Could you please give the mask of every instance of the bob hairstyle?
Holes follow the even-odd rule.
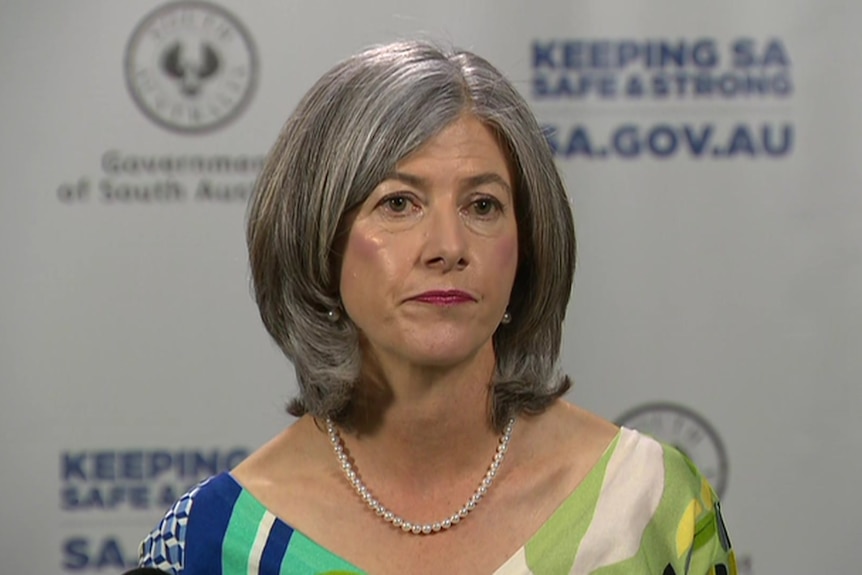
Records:
[[[339,63],[315,83],[286,122],[266,160],[249,204],[247,238],[254,294],[265,327],[295,368],[301,393],[287,407],[295,417],[306,413],[346,424],[354,388],[360,377],[361,359],[358,330],[346,313],[340,317],[339,291],[340,248],[347,231],[346,214],[363,203],[376,186],[394,171],[396,164],[466,112],[473,115],[496,132],[515,173],[515,214],[518,227],[519,261],[508,309],[513,320],[497,329],[492,339],[497,361],[490,394],[489,420],[498,430],[516,413],[539,413],[569,389],[571,381],[556,372],[564,318],[570,294],[575,263],[575,236],[570,204],[547,141],[528,105],[508,80],[487,61],[467,51],[442,48],[428,42],[406,41],[371,48]]]

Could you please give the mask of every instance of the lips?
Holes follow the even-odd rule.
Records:
[[[454,305],[475,302],[476,298],[466,292],[458,290],[432,290],[420,294],[411,298],[411,301],[416,301],[436,305]]]

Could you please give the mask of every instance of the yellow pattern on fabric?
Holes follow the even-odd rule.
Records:
[[[706,480],[702,478],[701,495],[704,504],[696,517],[694,534],[691,542],[688,561],[688,573],[694,574],[701,573],[707,573],[717,575],[737,575],[737,568],[734,551],[729,546],[724,529],[719,506],[713,490]],[[718,566],[725,567],[719,570]]]
[[[708,508],[712,508],[715,503],[713,496],[713,492],[711,487],[706,478],[702,478],[701,483],[701,498],[705,507]]]
[[[696,519],[701,510],[701,505],[696,499],[692,499],[681,516],[676,535],[676,546],[677,556],[681,557],[688,553],[692,544],[694,537]]]

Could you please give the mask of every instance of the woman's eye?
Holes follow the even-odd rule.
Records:
[[[405,211],[410,207],[411,201],[405,196],[392,196],[384,199],[383,204],[390,212],[401,213]]]
[[[499,202],[492,198],[479,198],[473,202],[473,209],[476,214],[480,216],[487,216],[492,214],[492,213],[500,208]]]

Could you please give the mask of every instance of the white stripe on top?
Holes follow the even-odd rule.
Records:
[[[276,519],[275,515],[268,511],[265,511],[263,516],[260,521],[249,555],[247,571],[248,575],[259,575],[260,562],[264,548],[269,536],[272,527]]]
[[[581,542],[571,571],[571,575],[586,575],[601,567],[619,562],[634,556],[639,548],[644,530],[653,516],[663,495],[665,475],[663,449],[659,442],[630,429],[622,428],[618,444],[608,463],[592,520]]]

